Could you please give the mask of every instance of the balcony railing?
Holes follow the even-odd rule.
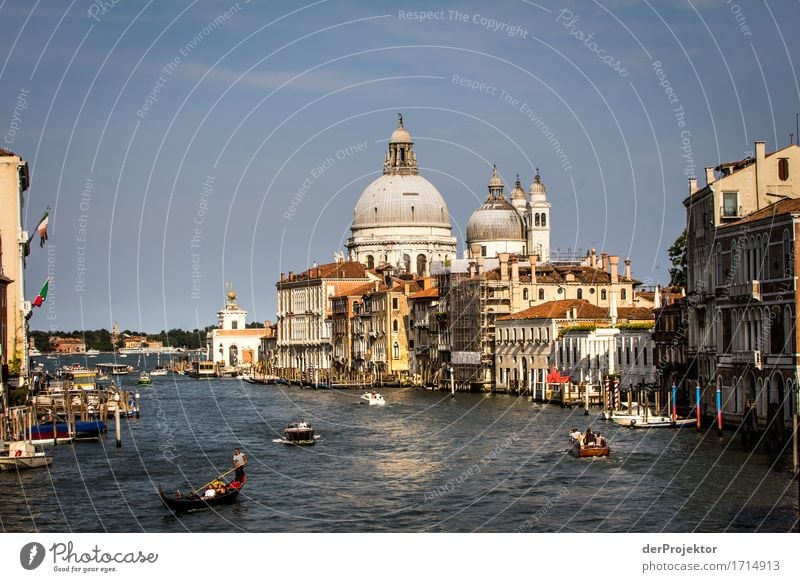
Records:
[[[734,351],[732,354],[731,360],[733,364],[746,365],[750,365],[757,369],[761,369],[762,365],[762,359],[760,350],[748,350],[744,351]]]

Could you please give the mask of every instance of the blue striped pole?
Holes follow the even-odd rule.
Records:
[[[701,429],[701,390],[699,382],[696,387],[696,406],[697,424],[697,428],[698,433]]]
[[[677,407],[676,402],[677,392],[677,388],[674,383],[671,388],[672,400],[672,421],[676,423],[677,417]]]

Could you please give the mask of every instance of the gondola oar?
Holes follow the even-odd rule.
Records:
[[[236,470],[235,466],[234,468],[233,468],[218,476],[204,485],[197,489],[193,491],[189,494],[190,496],[194,494],[199,492],[200,490],[204,489],[209,485],[215,481]]]

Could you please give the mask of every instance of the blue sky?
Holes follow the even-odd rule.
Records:
[[[225,282],[232,280],[250,320],[275,319],[275,282],[281,273],[329,261],[347,239],[354,206],[363,188],[381,173],[386,144],[400,111],[413,138],[422,174],[437,186],[448,204],[461,253],[467,219],[484,199],[493,162],[510,185],[518,172],[527,189],[538,166],[552,203],[552,248],[597,250],[632,258],[633,276],[649,284],[668,281],[667,249],[683,228],[688,176],[697,175],[704,184],[704,167],[747,156],[756,140],[766,140],[768,152],[788,144],[800,103],[796,64],[800,5],[794,2],[672,1],[447,3],[423,2],[148,2],[0,2],[0,144],[29,160],[33,177],[24,219],[31,230],[46,207],[51,206],[50,241],[45,250],[35,246],[28,260],[26,290],[32,299],[53,267],[52,309],[36,311],[30,323],[34,329],[74,329],[119,326],[147,331],[212,324],[224,300]]]

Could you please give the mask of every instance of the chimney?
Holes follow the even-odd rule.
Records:
[[[591,266],[594,270],[595,269],[597,268],[597,256],[596,249],[592,247],[591,252]]]
[[[410,294],[410,285],[409,283],[405,283],[404,286],[404,295],[407,296]]]
[[[483,273],[483,269],[484,259],[482,256],[478,256],[476,260],[476,264],[475,273],[477,275],[479,275]]]
[[[282,272],[280,276],[280,281],[281,283],[285,283],[286,279],[286,277],[284,273]]]
[[[498,253],[498,257],[500,262],[500,281],[509,281],[509,276],[508,263],[510,254],[508,253]]]
[[[706,184],[708,185],[712,184],[715,180],[714,171],[713,167],[706,167],[705,170],[706,180]]]
[[[689,195],[693,194],[699,190],[698,185],[698,180],[696,177],[692,177],[688,179],[689,183]]]
[[[601,258],[601,270],[605,271],[607,268],[607,264],[608,254],[606,253],[602,253]]]
[[[764,161],[765,157],[765,141],[755,141],[755,158],[757,164]]]
[[[631,272],[630,265],[631,267],[631,262],[631,261],[629,257],[624,260],[625,265],[625,278],[629,280],[631,279]]]
[[[294,275],[293,271],[289,271],[288,276],[290,282],[293,281],[294,281]]]
[[[378,292],[379,290],[380,282],[381,281],[377,280],[375,281],[374,282],[374,292]]]
[[[619,256],[608,256],[610,272],[611,279],[611,283],[618,283],[618,270]]]
[[[536,283],[536,265],[538,261],[538,255],[529,255],[530,269],[530,273],[531,283]]]
[[[516,283],[520,282],[519,281],[519,267],[518,260],[515,256],[511,264],[511,280]]]

